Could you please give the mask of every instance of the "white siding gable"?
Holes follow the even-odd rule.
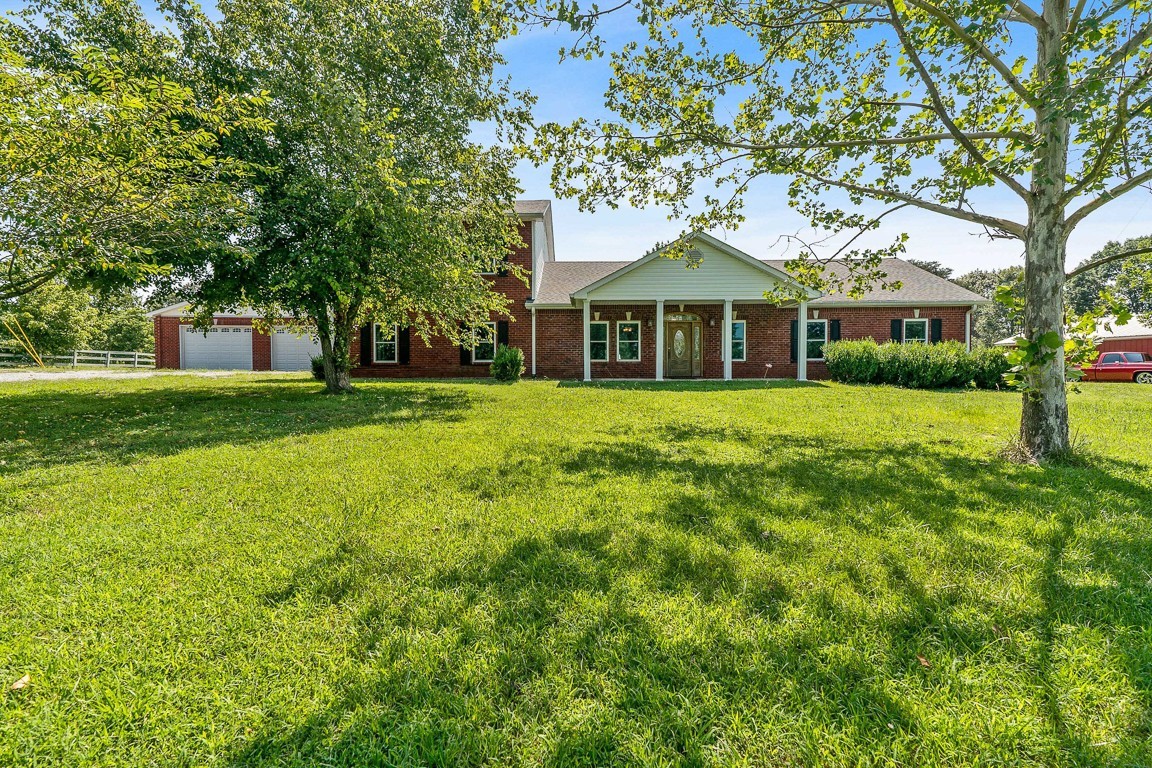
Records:
[[[744,260],[723,252],[707,243],[698,241],[693,245],[701,255],[701,261],[693,268],[689,268],[687,260],[657,256],[606,282],[602,285],[588,291],[588,297],[594,301],[658,300],[762,300],[765,292],[774,288],[779,282],[773,275]]]

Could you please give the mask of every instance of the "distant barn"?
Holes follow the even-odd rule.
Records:
[[[1098,352],[1124,351],[1141,352],[1152,355],[1152,327],[1135,317],[1120,326],[1114,317],[1104,317],[1098,325],[1095,336]],[[1015,346],[1016,336],[998,341],[996,346]]]

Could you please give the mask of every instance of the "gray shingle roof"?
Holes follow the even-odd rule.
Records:
[[[861,300],[870,303],[902,304],[919,303],[986,303],[987,299],[897,257],[882,260],[881,270],[887,274],[887,281],[901,281],[902,287],[896,290],[886,290],[877,286]],[[824,296],[811,302],[811,304],[853,302],[844,292]],[[840,263],[829,263],[827,267],[828,274],[839,277],[847,275],[848,267]],[[763,260],[768,264],[784,271],[785,260]]]
[[[516,215],[542,215],[546,213],[551,204],[550,200],[544,199],[542,200],[516,200],[514,204],[514,211]]]
[[[870,303],[901,304],[953,303],[960,304],[985,303],[986,299],[953,283],[900,259],[884,259],[881,267],[891,280],[899,280],[903,286],[896,291],[879,289],[870,292],[862,301]],[[605,277],[632,262],[628,261],[581,261],[559,262],[553,261],[544,264],[535,303],[551,305],[569,305],[572,293]],[[845,294],[831,294],[814,300],[811,304],[853,302]],[[828,271],[834,275],[843,275],[848,271],[846,266],[836,263],[828,265]],[[762,260],[765,264],[784,271],[785,260]]]

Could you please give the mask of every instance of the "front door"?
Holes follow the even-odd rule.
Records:
[[[693,376],[693,344],[693,324],[689,322],[668,322],[665,330],[666,348],[665,352],[666,368],[665,375],[670,378],[689,378]]]

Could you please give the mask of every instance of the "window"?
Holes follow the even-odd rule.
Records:
[[[807,359],[812,360],[823,360],[823,347],[827,340],[827,320],[809,320],[807,323]]]
[[[740,320],[732,321],[731,336],[731,353],[733,361],[744,361],[746,357],[746,321]]]
[[[641,325],[639,321],[617,321],[617,361],[640,361],[640,332]]]
[[[485,264],[481,269],[480,274],[486,276],[497,276],[503,270],[504,258],[495,258]]]
[[[1124,353],[1124,357],[1127,363],[1141,363],[1146,362],[1143,353]]]
[[[472,363],[488,363],[493,362],[496,343],[496,322],[488,322],[482,324],[483,328],[478,329],[473,332]]]
[[[1119,364],[1123,362],[1120,353],[1111,353],[1104,356],[1101,362],[1103,364]]]
[[[920,343],[924,344],[928,343],[928,319],[904,319],[904,327],[903,342],[907,344],[914,343]]]
[[[609,343],[608,339],[609,331],[609,325],[607,321],[595,321],[590,323],[589,329],[590,339],[590,360],[595,361],[607,362],[609,358]]]
[[[397,353],[398,349],[397,340],[398,335],[396,326],[385,326],[378,324],[373,325],[373,342],[374,350],[373,363],[396,363],[398,358]]]

